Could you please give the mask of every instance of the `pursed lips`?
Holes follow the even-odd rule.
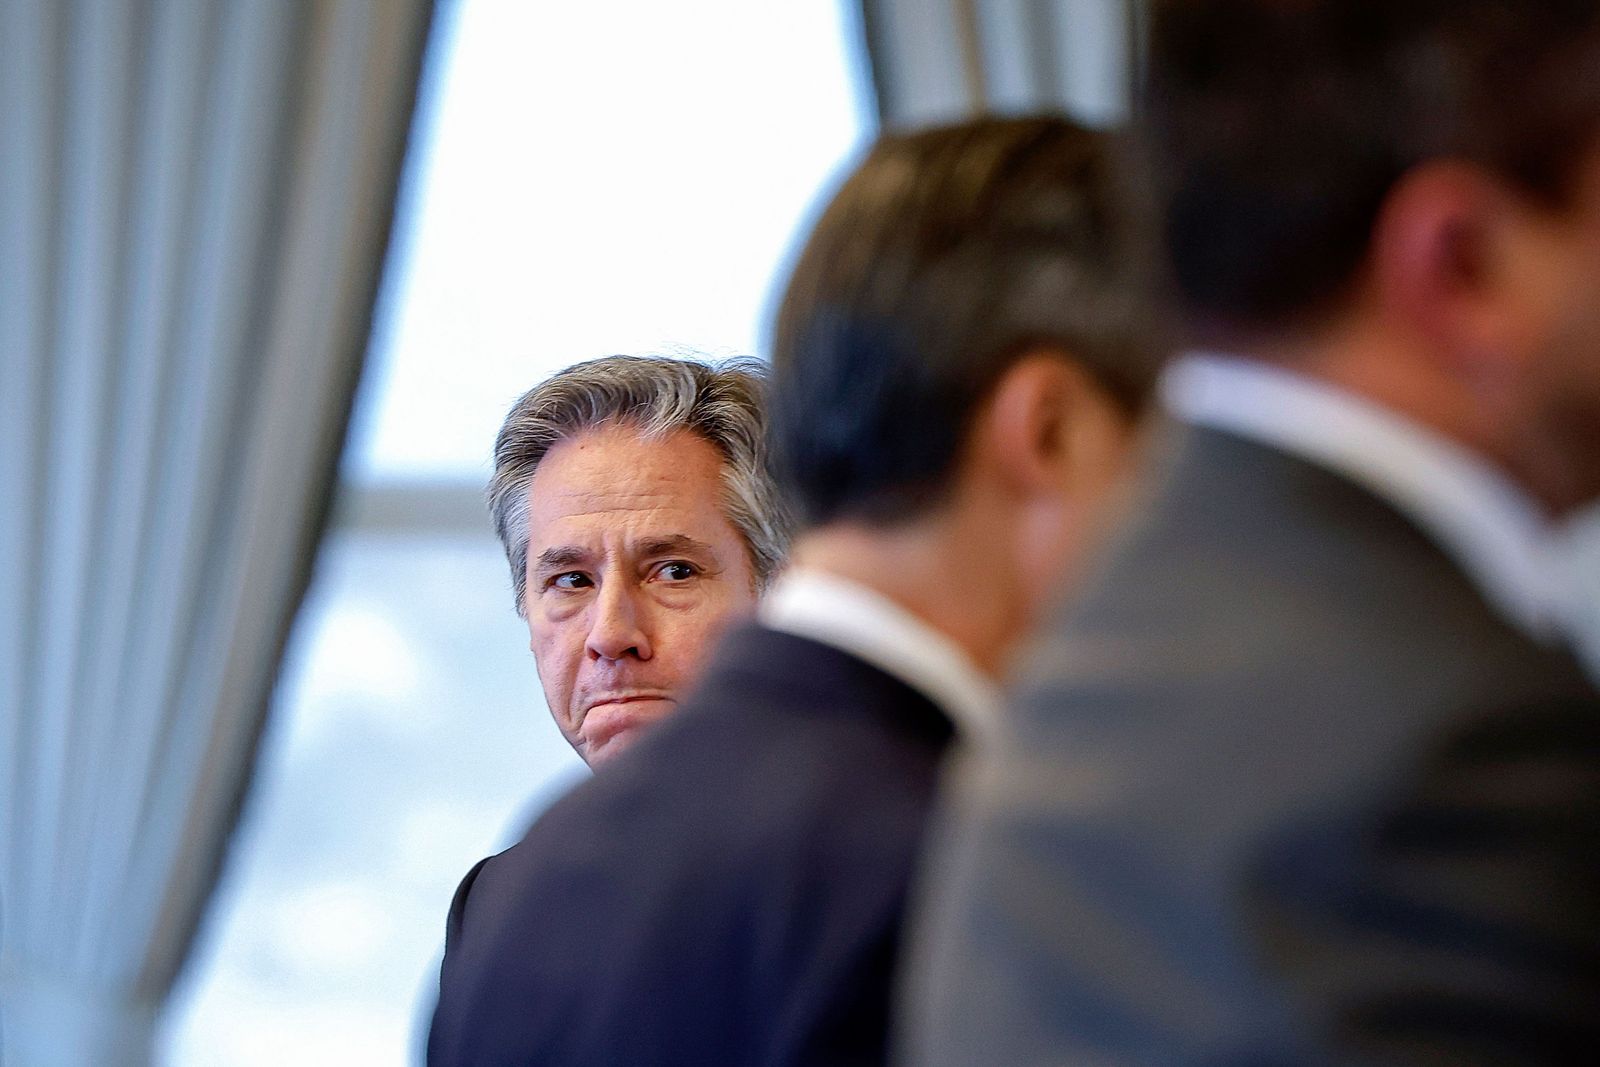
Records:
[[[608,693],[589,698],[583,703],[583,718],[587,718],[588,714],[597,707],[608,705],[621,705],[646,701],[660,700],[673,701],[670,694],[660,691],[626,691],[619,693]]]
[[[616,738],[663,717],[676,702],[673,698],[659,691],[649,692],[627,691],[629,692],[604,694],[588,700],[578,726],[578,732],[591,754],[610,745]],[[656,705],[647,710],[642,707],[646,704]]]

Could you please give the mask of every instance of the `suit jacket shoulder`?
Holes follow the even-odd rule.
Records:
[[[1548,1048],[1591,1014],[1571,1010],[1598,985],[1595,798],[1595,691],[1568,654],[1536,644],[1500,619],[1453,561],[1390,505],[1328,471],[1226,433],[1181,431],[1132,522],[1079,602],[1063,609],[1033,653],[1002,749],[962,779],[963,814],[947,845],[949,887],[932,906],[951,947],[932,965],[924,998],[931,1064],[1003,1062],[1175,1063],[1520,1062],[1517,1046]]]
[[[906,891],[950,723],[925,697],[863,662],[815,642],[751,627],[725,641],[699,690],[669,722],[547,811],[518,846],[485,864],[465,901],[457,944],[447,953],[431,1047],[435,1063],[479,1062],[489,1056],[545,1064],[867,1063],[881,1061],[888,987]]]

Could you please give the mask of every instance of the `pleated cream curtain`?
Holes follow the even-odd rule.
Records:
[[[882,124],[887,129],[904,129],[982,114],[1056,110],[1093,125],[1113,125],[1128,116],[1139,73],[1145,0],[861,0],[864,28]]]
[[[157,1013],[190,943],[244,789],[287,627],[307,581],[366,340],[431,10],[427,0],[0,0],[0,586],[0,1061],[7,1066],[145,1064]]]

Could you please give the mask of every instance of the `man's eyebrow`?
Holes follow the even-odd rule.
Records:
[[[588,553],[575,546],[554,546],[543,551],[535,560],[535,569],[542,571],[554,568],[561,568],[579,565],[588,560]]]
[[[654,557],[670,555],[695,555],[716,557],[715,549],[710,545],[684,534],[673,535],[653,538],[640,542],[636,547],[637,554],[644,557]]]

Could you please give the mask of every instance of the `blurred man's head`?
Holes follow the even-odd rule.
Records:
[[[489,506],[509,560],[518,611],[525,617],[546,700],[558,726],[584,759],[594,765],[620,751],[640,730],[671,710],[693,680],[722,628],[749,610],[783,562],[787,544],[786,522],[768,471],[760,364],[735,360],[714,367],[682,360],[617,356],[574,365],[529,392],[510,410],[496,442]]]
[[[1157,0],[1150,58],[1149,125],[1172,273],[1196,340],[1286,361],[1416,418],[1490,456],[1556,512],[1600,494],[1600,19],[1600,3],[1572,0]]]
[[[917,574],[895,591],[905,601],[962,600],[973,630],[967,643],[984,666],[993,667],[1068,566],[1117,470],[1156,369],[1155,337],[1147,302],[1139,206],[1105,136],[1054,118],[985,120],[882,139],[828,205],[793,272],[778,318],[774,350],[772,420],[775,460],[805,527],[799,558],[859,572],[879,585]],[[930,584],[909,562],[950,568]]]

